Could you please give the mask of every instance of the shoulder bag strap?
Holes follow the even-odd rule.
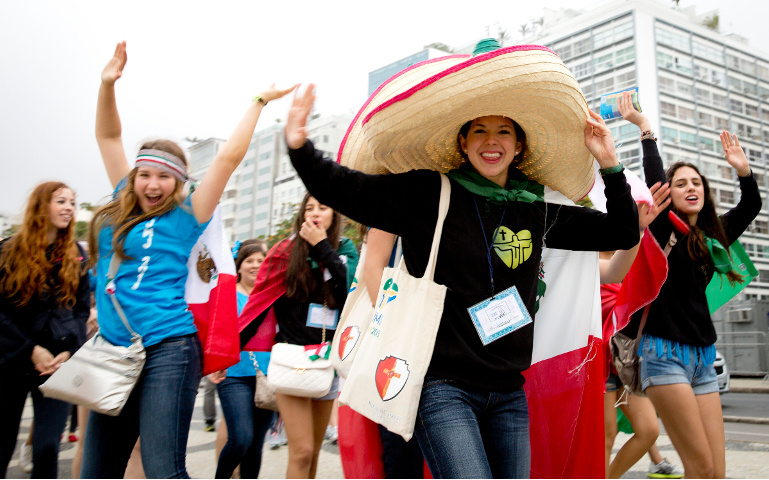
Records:
[[[122,262],[122,259],[114,250],[110,263],[107,276],[108,281],[107,292],[118,315],[125,326],[132,336],[132,340],[136,338],[141,338],[141,336],[132,329],[123,310],[116,297],[116,292],[114,284],[114,279]]]
[[[644,309],[636,339],[636,342],[639,342],[642,336],[643,330],[650,310],[651,302]],[[677,243],[677,239],[674,231],[673,231],[669,240],[664,249],[665,256],[667,257],[675,244]]]
[[[451,190],[451,186],[448,178],[445,174],[440,174],[441,182],[441,193],[439,205],[438,216],[432,244],[428,263],[423,278],[433,279],[437,260],[437,256],[444,223],[449,207]]]

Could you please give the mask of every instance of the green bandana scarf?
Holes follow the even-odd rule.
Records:
[[[727,251],[724,246],[717,240],[704,235],[704,239],[712,260],[715,271],[720,274],[727,274],[732,268],[731,262]]]
[[[487,198],[491,203],[502,204],[515,201],[530,203],[537,201],[543,202],[544,186],[530,179],[516,168],[510,168],[507,188],[502,187],[480,175],[468,161],[458,168],[450,171],[446,175],[460,184],[472,193]]]

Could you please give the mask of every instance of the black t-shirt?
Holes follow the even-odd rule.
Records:
[[[636,208],[623,174],[605,176],[608,214],[581,207],[552,204],[512,202],[506,206],[489,203],[485,198],[476,196],[452,180],[451,199],[441,238],[434,281],[447,287],[444,309],[431,362],[427,374],[454,380],[467,387],[491,391],[513,391],[521,388],[524,382],[521,372],[530,366],[533,340],[533,323],[483,346],[466,309],[492,296],[486,242],[490,243],[504,213],[500,231],[505,232],[491,254],[496,293],[515,285],[530,314],[534,319],[538,273],[545,231],[547,247],[576,250],[609,250],[630,248],[638,242],[638,220]],[[349,169],[323,157],[309,141],[302,148],[288,151],[294,166],[310,192],[319,201],[363,224],[402,236],[404,260],[411,275],[420,277],[424,274],[436,224],[441,182],[438,172],[424,170],[390,175],[368,175]]]

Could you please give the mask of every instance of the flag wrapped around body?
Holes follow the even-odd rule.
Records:
[[[237,328],[236,274],[234,261],[225,234],[220,209],[218,205],[207,227],[192,250],[187,264],[189,271],[185,287],[185,299],[193,316],[203,350],[204,359],[203,374],[205,375],[230,367],[240,360],[240,352]]]

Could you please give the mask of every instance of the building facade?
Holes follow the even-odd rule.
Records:
[[[736,174],[723,157],[719,136],[721,130],[729,130],[737,135],[747,155],[760,189],[764,205],[761,213],[740,240],[761,274],[740,294],[743,300],[755,300],[769,297],[769,214],[767,164],[769,155],[769,55],[750,47],[744,39],[734,35],[727,36],[703,25],[703,19],[717,12],[697,16],[693,8],[679,11],[652,0],[621,0],[584,12],[567,11],[551,12],[545,16],[544,28],[534,42],[549,46],[562,58],[579,82],[591,109],[599,111],[601,95],[637,86],[641,105],[659,139],[658,143],[665,167],[677,161],[692,162],[708,178],[718,212],[722,213],[734,206],[740,197]],[[607,121],[618,145],[618,157],[628,167],[641,174],[641,151],[637,127],[621,119]]]
[[[287,154],[282,125],[276,124],[254,133],[246,155],[231,177],[220,200],[220,205],[227,238],[231,242],[259,237],[266,237],[275,233],[283,221],[292,219],[306,191],[303,184],[292,167]],[[319,149],[323,150],[335,159],[341,141],[352,119],[348,114],[313,118],[307,125],[309,137]],[[221,139],[210,138],[192,145],[189,149],[191,176],[197,179],[202,178],[225,141]]]

